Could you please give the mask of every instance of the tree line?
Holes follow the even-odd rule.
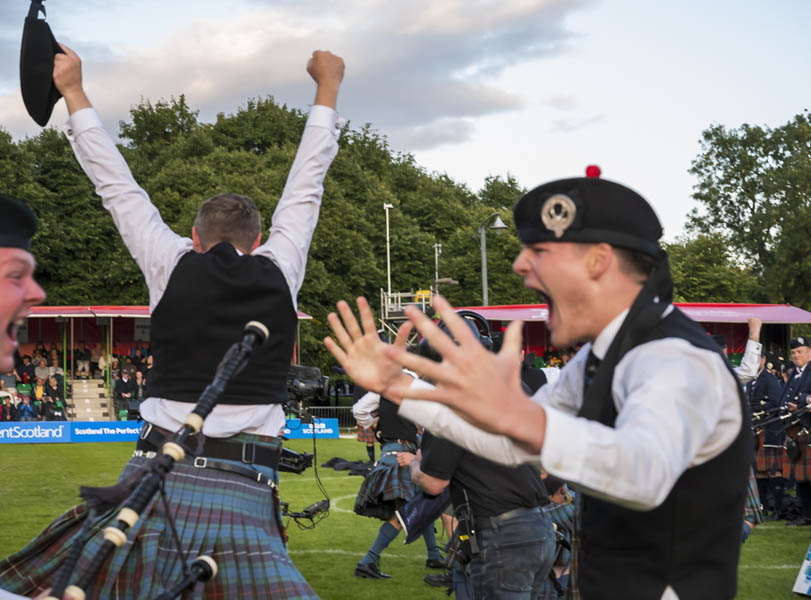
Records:
[[[368,125],[356,128],[349,124],[341,136],[339,152],[325,180],[324,199],[299,300],[299,307],[315,319],[301,328],[303,363],[326,367],[329,362],[319,341],[329,332],[325,317],[337,300],[364,295],[378,309],[380,288],[386,288],[385,202],[394,206],[390,211],[392,291],[408,291],[430,288],[435,276],[434,243],[442,244],[438,276],[460,282],[441,289],[454,305],[481,305],[481,258],[478,229],[494,211],[512,229],[512,206],[524,191],[511,175],[488,177],[477,192],[441,173],[431,173],[417,164],[411,154],[392,151],[385,138]],[[702,151],[691,168],[700,181],[694,194],[704,210],[689,215],[688,234],[668,246],[678,301],[787,302],[811,308],[811,278],[802,276],[809,264],[809,195],[811,176],[807,167],[811,138],[807,112],[782,127],[774,130],[745,125],[736,130],[714,125],[702,134]],[[189,235],[198,205],[212,195],[228,191],[247,195],[255,201],[267,226],[283,187],[307,117],[300,111],[277,103],[271,98],[252,99],[232,114],[219,114],[214,123],[201,122],[182,96],[153,103],[144,99],[131,109],[129,121],[119,123],[119,146],[137,181],[148,193],[168,225],[182,235]],[[72,154],[67,139],[52,127],[34,137],[16,141],[0,128],[0,180],[6,193],[26,199],[38,214],[41,223],[33,244],[40,279],[51,305],[114,304],[148,304],[148,296],[143,277],[121,241],[111,219]],[[487,234],[489,304],[535,303],[537,298],[510,269],[520,246],[515,234]]]

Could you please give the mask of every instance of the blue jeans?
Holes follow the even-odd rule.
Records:
[[[483,527],[480,522],[477,534],[480,551],[468,564],[466,569],[473,597],[477,599],[494,599],[531,600],[539,597],[554,560],[556,544],[553,526],[550,518],[536,508],[510,511],[510,517],[505,519],[497,517],[489,519],[489,524]]]

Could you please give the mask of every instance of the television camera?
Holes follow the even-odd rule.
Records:
[[[313,404],[325,404],[329,397],[329,377],[322,376],[319,368],[299,365],[290,365],[287,378],[287,386],[289,398],[286,408],[300,419],[302,423],[313,424],[313,419],[308,407]]]

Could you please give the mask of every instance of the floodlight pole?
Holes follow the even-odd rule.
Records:
[[[499,213],[493,213],[482,223],[479,229],[480,238],[482,273],[482,288],[483,306],[489,306],[488,293],[488,279],[487,268],[486,245],[486,232],[488,227],[497,231],[508,228],[500,218]]]
[[[386,247],[387,269],[387,286],[388,296],[391,297],[391,277],[390,254],[390,233],[389,210],[394,207],[391,203],[384,203],[383,207],[386,215]]]

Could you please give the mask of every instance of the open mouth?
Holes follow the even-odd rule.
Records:
[[[21,325],[23,324],[23,319],[17,319],[12,321],[6,329],[6,333],[13,342],[17,342],[17,334]]]
[[[552,309],[553,301],[549,295],[539,290],[535,290],[540,299],[541,303],[548,305],[549,313]]]

